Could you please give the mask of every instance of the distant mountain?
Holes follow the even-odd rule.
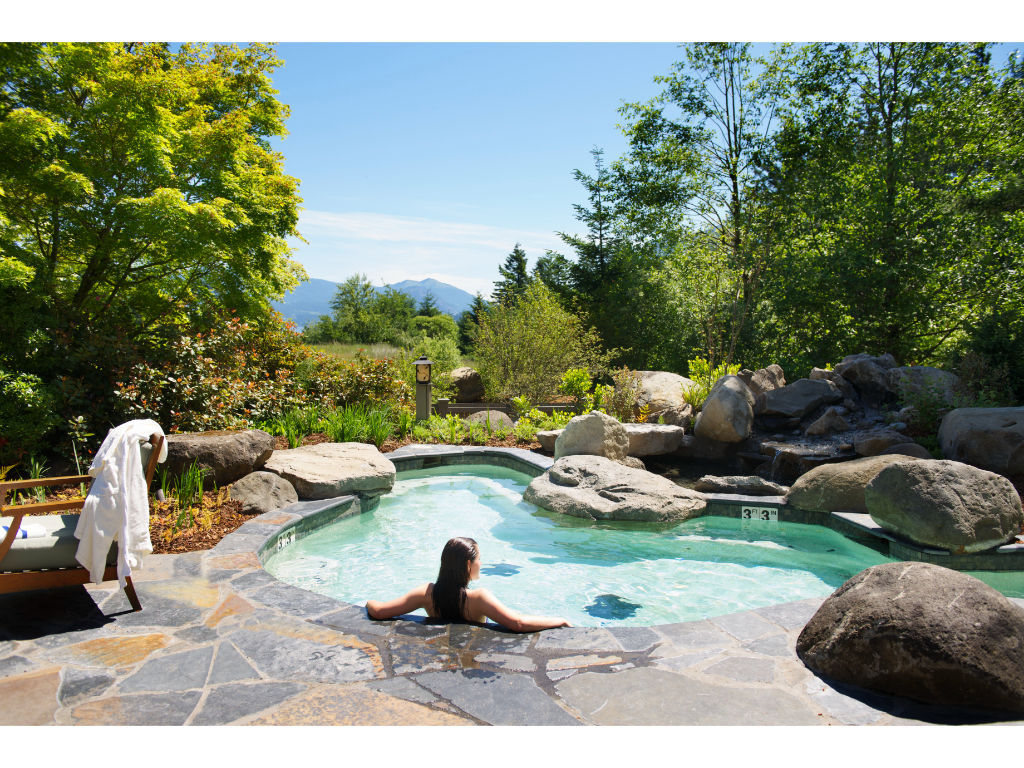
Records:
[[[281,301],[272,302],[272,306],[286,318],[292,320],[301,328],[316,321],[322,315],[331,315],[330,303],[336,292],[339,283],[321,279],[312,278],[298,286]],[[429,278],[421,281],[406,280],[386,286],[410,296],[419,304],[428,292],[432,293],[437,307],[442,311],[456,318],[472,304],[474,296],[452,285]],[[384,287],[375,287],[379,292]]]

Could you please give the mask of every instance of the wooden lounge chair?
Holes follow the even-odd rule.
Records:
[[[79,518],[77,513],[36,515],[27,517],[27,523],[45,526],[46,535],[21,539],[17,535],[27,512],[81,512],[85,501],[83,497],[53,502],[22,504],[8,504],[8,496],[16,490],[44,486],[90,484],[94,479],[88,475],[0,482],[0,523],[10,526],[0,545],[0,594],[63,586],[80,585],[90,582],[89,570],[79,565],[75,557],[78,541],[73,535]],[[155,433],[141,447],[147,490],[151,483],[165,437]],[[117,579],[117,541],[108,554],[104,580]],[[130,576],[126,580],[124,590],[134,612],[142,609]]]

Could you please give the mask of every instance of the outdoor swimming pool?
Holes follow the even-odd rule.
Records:
[[[265,562],[266,570],[282,581],[361,606],[368,599],[390,599],[436,577],[441,549],[449,537],[458,535],[476,538],[482,554],[481,578],[473,586],[486,586],[501,600],[522,612],[563,615],[576,626],[641,626],[688,621],[812,597],[827,596],[853,574],[888,558],[829,529],[817,526],[705,517],[678,524],[596,523],[549,513],[521,500],[530,477],[498,466],[462,465],[399,473],[395,486],[374,511],[338,520],[288,545]]]

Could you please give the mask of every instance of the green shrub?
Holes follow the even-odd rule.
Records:
[[[697,358],[688,361],[689,372],[688,376],[693,382],[692,386],[683,385],[682,392],[684,400],[696,410],[700,409],[703,405],[715,383],[723,376],[737,373],[740,369],[739,364],[731,365],[724,363],[712,367],[707,359]]]
[[[601,398],[608,414],[624,423],[636,421],[639,411],[637,404],[641,393],[641,377],[639,372],[632,370],[627,367],[623,367],[612,371],[613,387],[604,389]]]
[[[563,373],[558,389],[559,393],[569,396],[573,398],[576,413],[582,413],[589,412],[594,404],[594,399],[590,394],[592,383],[589,372],[584,368],[572,368]]]
[[[0,465],[18,461],[26,455],[34,453],[46,447],[46,438],[59,422],[55,412],[55,400],[40,378],[32,374],[11,372],[0,368]]]

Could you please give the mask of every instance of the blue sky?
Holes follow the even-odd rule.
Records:
[[[299,228],[308,243],[295,242],[296,257],[313,277],[340,280],[362,271],[375,283],[430,277],[487,295],[502,262],[518,240],[532,262],[547,249],[561,246],[556,231],[576,231],[573,203],[586,201],[581,186],[572,178],[573,168],[592,168],[591,147],[603,147],[610,159],[625,150],[617,109],[623,99],[646,100],[661,91],[652,78],[667,71],[681,52],[675,44],[279,44],[277,48],[286,63],[273,77],[280,99],[291,107],[288,136],[279,143],[289,173],[299,178],[304,202]]]

